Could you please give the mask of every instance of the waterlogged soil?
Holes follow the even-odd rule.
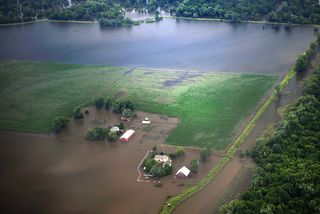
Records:
[[[148,179],[143,182],[136,182],[139,175],[137,167],[150,149],[156,145],[159,152],[169,153],[176,151],[175,147],[163,145],[169,132],[178,125],[179,120],[162,115],[141,112],[137,112],[137,118],[130,122],[125,122],[126,128],[133,128],[136,132],[133,138],[127,143],[103,141],[90,142],[85,139],[85,134],[90,127],[108,127],[120,122],[120,116],[105,110],[97,110],[89,107],[89,114],[82,120],[76,121],[72,120],[66,130],[57,135],[51,134],[47,135],[0,131],[0,167],[1,171],[0,184],[1,197],[0,201],[2,213],[109,213],[157,213],[168,196],[179,194],[187,185],[199,181],[221,157],[211,156],[209,162],[200,165],[199,172],[188,179],[178,179],[171,175],[156,181],[152,179]],[[184,165],[189,165],[191,160],[199,158],[199,149],[185,148],[185,157],[180,157],[173,162],[174,172]],[[141,120],[149,116],[151,123],[150,127],[142,126]]]

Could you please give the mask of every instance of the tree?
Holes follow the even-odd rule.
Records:
[[[93,140],[91,141],[97,140],[101,140],[105,139],[105,136],[106,138],[108,132],[107,131],[106,129],[97,127],[95,128],[89,129],[86,135],[86,139],[89,140]]]
[[[176,151],[176,156],[179,157],[186,155],[185,154],[185,152],[183,148],[178,148]]]
[[[120,130],[124,130],[125,128],[124,123],[122,122],[120,122],[118,126]]]
[[[170,152],[169,157],[173,160],[177,158],[177,154],[175,153],[171,153]]]
[[[155,177],[159,178],[165,176],[166,176],[166,171],[162,165],[160,164],[154,164],[150,170],[150,174],[151,174]]]
[[[173,171],[173,167],[171,165],[167,164],[166,163],[163,167],[165,172],[165,176],[171,174],[172,174]]]
[[[124,109],[122,113],[122,117],[127,118],[134,118],[135,116],[135,114],[132,110],[128,109]]]
[[[158,163],[152,158],[149,158],[144,161],[142,166],[143,166],[145,172],[149,172],[154,165]]]
[[[65,127],[66,129],[67,124],[69,121],[68,119],[62,116],[57,116],[59,117],[54,118],[52,122],[53,124],[53,129],[57,134],[57,132],[61,132]]]
[[[204,149],[200,152],[200,157],[202,162],[206,162],[211,152],[210,149],[206,148]]]
[[[192,173],[197,173],[198,168],[199,166],[199,162],[196,160],[192,160],[190,164],[190,169]]]
[[[160,14],[158,10],[155,12],[155,21],[157,22],[163,19],[162,18],[160,15]]]
[[[112,99],[111,98],[107,98],[105,101],[105,107],[108,111],[112,105]]]
[[[306,67],[308,63],[308,59],[306,55],[305,54],[301,54],[303,55],[300,55],[296,61],[295,66],[295,71],[298,72],[299,72],[303,71]]]
[[[118,136],[117,132],[110,132],[110,130],[107,134],[108,139],[112,142],[114,142],[118,140],[119,138],[119,134]]]
[[[102,109],[102,108],[104,104],[104,99],[100,97],[101,98],[97,98],[95,101],[95,105],[97,109]]]
[[[124,100],[120,98],[120,99],[117,100],[113,105],[113,111],[116,113],[122,113],[125,108],[125,105],[126,101],[124,101]]]
[[[130,101],[128,99],[125,103],[125,108],[130,109],[132,111],[136,110],[135,109],[135,105]]]
[[[85,116],[84,115],[81,111],[80,107],[76,107],[73,114],[75,120],[76,119],[81,119]]]

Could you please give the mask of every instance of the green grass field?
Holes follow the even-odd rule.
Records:
[[[89,103],[99,96],[108,97],[116,97],[120,95],[133,101],[140,110],[160,113],[180,118],[181,124],[168,136],[167,143],[182,146],[193,146],[202,147],[207,145],[215,149],[224,149],[230,143],[233,136],[237,132],[242,121],[247,117],[278,78],[274,76],[221,73],[198,73],[192,72],[186,73],[179,71],[165,71],[145,69],[137,69],[131,70],[127,68],[86,65],[72,65],[49,63],[13,61],[1,61],[0,66],[0,129],[39,132],[49,132],[51,127],[51,119],[58,115],[71,116],[74,107]],[[165,83],[169,80],[173,82],[179,80],[169,88]],[[184,78],[189,75],[194,77]]]

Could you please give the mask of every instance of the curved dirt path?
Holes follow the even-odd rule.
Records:
[[[247,159],[235,158],[230,161],[216,177],[213,181],[212,181],[201,191],[185,201],[176,208],[173,213],[177,214],[192,213],[204,214],[205,213],[218,213],[220,207],[224,204],[229,202],[229,201],[239,197],[242,192],[246,191],[250,184],[252,175],[252,170],[254,166],[254,163],[252,159]],[[306,70],[307,71],[293,77],[283,91],[281,96],[276,101],[272,103],[262,117],[258,121],[252,131],[240,147],[241,151],[251,150],[254,146],[256,141],[267,129],[280,120],[279,109],[285,108],[289,105],[294,103],[299,97],[303,95],[304,87],[304,80],[312,74],[314,70],[320,63],[320,53],[318,53]]]

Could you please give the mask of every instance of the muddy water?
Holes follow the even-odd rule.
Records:
[[[158,144],[158,151],[173,152],[175,148],[162,145],[168,133],[177,126],[178,122],[177,118],[169,118],[161,115],[138,112],[138,119],[125,124],[127,128],[132,127],[136,130],[136,134],[129,143],[124,144],[105,141],[95,142],[89,142],[84,139],[84,135],[89,127],[105,127],[119,123],[119,116],[103,110],[88,109],[90,112],[83,121],[72,121],[66,131],[58,135],[44,135],[8,132],[0,132],[0,164],[1,174],[0,178],[1,204],[2,213],[126,213],[157,213],[167,196],[176,194],[183,190],[188,182],[196,182],[218,161],[219,157],[211,157],[210,163],[201,166],[198,175],[193,176],[190,180],[179,180],[169,176],[160,180],[160,187],[156,187],[152,180],[148,183],[137,183],[138,174],[137,166],[150,148]],[[174,162],[175,172],[181,166],[189,164],[191,160],[199,157],[199,150],[186,149],[186,157],[178,159]],[[140,124],[141,119],[148,116],[153,124],[147,129]]]
[[[216,176],[215,180],[208,185],[204,190],[202,190],[200,194],[197,194],[188,200],[180,206],[178,206],[174,213],[199,213],[203,214],[212,213],[213,211],[217,212],[218,210],[211,209],[216,206],[220,202],[221,198],[226,192],[226,191],[233,182],[242,169],[249,169],[252,165],[251,161],[238,159],[237,160],[229,162],[223,170]]]
[[[218,213],[220,207],[233,199],[238,198],[242,192],[243,192],[248,188],[251,181],[252,171],[254,164],[252,160],[245,160],[236,157],[229,162],[221,172],[205,189],[181,204],[174,212],[178,214],[183,213],[187,213],[187,211],[193,211],[189,213]],[[320,53],[313,60],[313,61],[306,71],[292,78],[289,83],[285,88],[281,96],[273,103],[270,106],[263,116],[258,121],[254,129],[245,140],[240,148],[242,151],[251,150],[254,146],[257,138],[258,138],[269,128],[281,119],[281,109],[293,104],[299,97],[303,95],[304,89],[304,80],[309,77],[317,66],[320,64]]]

